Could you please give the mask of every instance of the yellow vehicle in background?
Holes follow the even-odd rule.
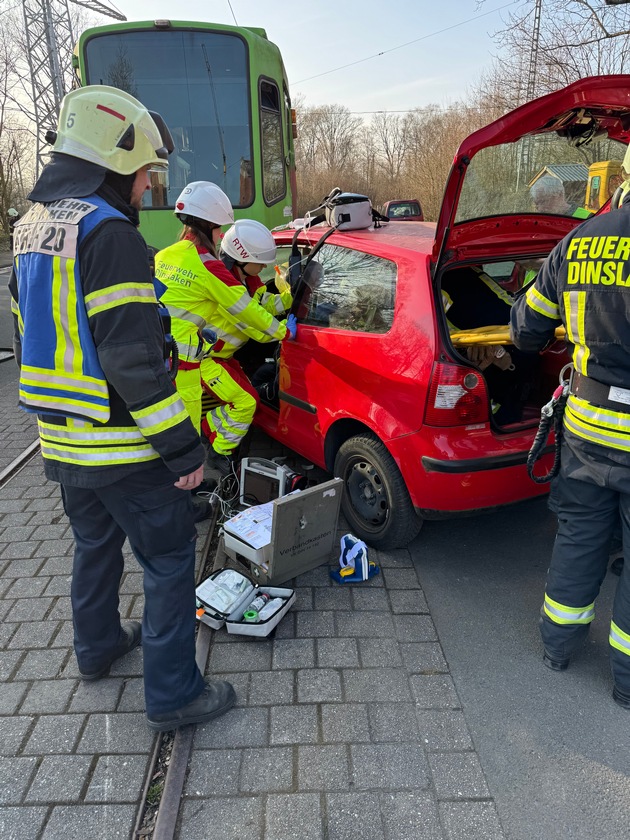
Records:
[[[597,161],[589,166],[585,201],[585,208],[592,212],[597,212],[608,200],[623,180],[622,165],[620,160]]]

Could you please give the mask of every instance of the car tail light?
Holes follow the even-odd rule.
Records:
[[[480,373],[473,369],[459,365],[444,363],[435,363],[432,372],[425,417],[425,424],[432,426],[452,426],[488,422],[488,398],[485,381]]]

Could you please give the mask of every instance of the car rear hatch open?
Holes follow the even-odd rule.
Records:
[[[513,295],[533,280],[543,259],[564,236],[589,215],[584,208],[590,167],[605,161],[622,161],[630,138],[630,74],[585,79],[523,106],[469,136],[457,150],[436,229],[432,260],[435,268],[436,298],[442,302],[444,339],[454,361],[443,364],[443,392],[462,393],[471,405],[476,393],[469,393],[465,382],[478,382],[481,371],[493,428],[505,432],[537,422],[540,410],[557,384],[558,372],[567,359],[563,341],[542,356],[523,354],[509,344],[508,326]],[[446,374],[456,378],[460,391],[445,381]],[[485,410],[482,398],[474,418]],[[476,377],[466,376],[471,367],[476,369]]]
[[[626,145],[630,142],[630,75],[613,75],[587,78],[524,105],[467,137],[459,147],[449,176],[437,225],[432,261],[439,269],[447,263],[530,254],[545,254],[580,221],[574,214],[584,203],[589,166],[597,162],[623,159]],[[530,191],[535,181],[546,176],[558,178],[566,189],[567,209],[563,211],[539,209],[534,205]]]

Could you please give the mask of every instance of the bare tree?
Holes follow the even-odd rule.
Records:
[[[17,74],[20,58],[20,48],[8,29],[3,26],[0,29],[0,228],[5,234],[9,233],[7,212],[12,206],[19,210],[24,207],[26,189],[29,185],[33,159],[33,150],[32,135],[27,120],[21,110],[15,105],[16,95],[19,90],[19,78]]]
[[[334,185],[347,190],[354,190],[363,123],[360,118],[352,115],[347,107],[336,105],[309,107],[296,103],[298,120],[298,139],[296,143],[296,167],[298,175],[298,197],[300,214],[316,206]]]
[[[586,76],[623,72],[630,56],[630,8],[626,6],[605,6],[593,0],[544,0],[541,15],[536,76],[535,95],[542,95]],[[501,84],[512,103],[519,104],[526,100],[527,68],[531,51],[535,0],[523,0],[508,15],[506,26],[494,34],[500,53],[495,62],[492,76],[501,80]]]
[[[362,121],[359,117],[353,116],[347,107],[338,105],[327,105],[316,108],[314,115],[317,127],[317,155],[322,166],[333,172],[340,172],[350,165],[357,147],[358,133],[362,126]]]
[[[393,185],[397,184],[401,176],[405,159],[407,155],[409,143],[409,130],[412,120],[409,115],[393,114],[382,112],[374,116],[371,123],[371,138],[377,152],[379,164],[385,176]]]
[[[468,134],[500,117],[526,100],[535,0],[521,0],[509,14],[504,28],[495,34],[498,51],[493,63],[468,92],[465,100],[445,108],[436,104],[413,110],[404,115],[383,113],[376,115],[367,127],[346,109],[336,106],[307,107],[300,102],[300,133],[297,149],[298,182],[301,207],[315,206],[330,187],[337,184],[344,189],[366,193],[376,205],[392,198],[417,198],[422,202],[426,219],[437,219],[447,179],[457,147]],[[598,0],[543,0],[536,69],[535,95],[542,95],[586,76],[622,72],[630,61],[630,6],[606,7]],[[506,158],[506,166],[515,166],[514,161]],[[602,160],[610,153],[602,147]]]

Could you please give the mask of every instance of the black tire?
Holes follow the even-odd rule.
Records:
[[[347,439],[339,448],[334,465],[334,475],[344,480],[344,490],[342,501],[342,509],[352,533],[374,548],[389,549],[405,547],[419,532],[423,521],[416,513],[402,476],[394,460],[383,443],[374,435],[367,433]]]

